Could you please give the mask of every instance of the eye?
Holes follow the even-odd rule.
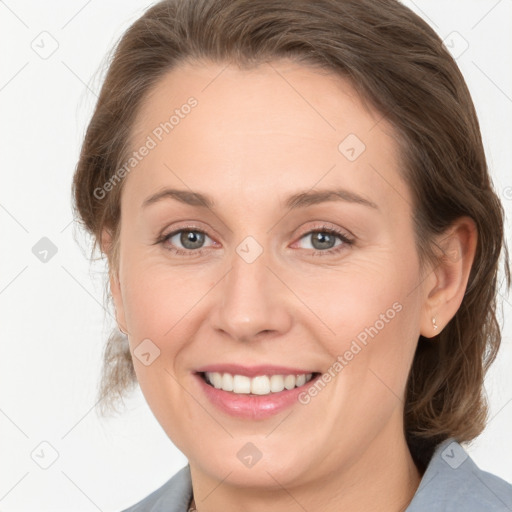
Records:
[[[163,236],[158,242],[164,244],[168,250],[180,255],[193,256],[202,254],[204,250],[203,245],[206,239],[212,240],[203,230],[187,228],[173,231],[173,232]]]
[[[353,244],[353,240],[343,233],[335,228],[323,226],[313,230],[311,230],[301,236],[300,240],[309,240],[309,247],[304,247],[307,249],[314,249],[313,256],[319,255],[334,254],[342,250],[347,248]],[[337,239],[341,242],[336,245],[336,240]]]

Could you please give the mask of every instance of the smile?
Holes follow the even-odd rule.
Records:
[[[238,394],[267,395],[273,393],[278,393],[284,390],[290,390],[302,386],[310,381],[313,377],[313,373],[302,374],[274,375],[259,375],[251,378],[245,375],[215,372],[205,372],[201,374],[207,383],[217,389]]]
[[[299,403],[298,398],[307,386],[313,385],[322,373],[298,368],[269,365],[262,365],[249,367],[236,364],[215,364],[199,368],[193,373],[194,379],[204,396],[221,412],[240,419],[251,420],[265,420]]]

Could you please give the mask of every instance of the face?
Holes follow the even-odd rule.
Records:
[[[399,175],[399,157],[391,127],[381,115],[364,107],[353,87],[342,78],[284,60],[246,70],[213,64],[185,64],[168,73],[146,98],[133,131],[133,149],[145,154],[125,178],[121,201],[119,284],[112,287],[119,321],[128,331],[135,369],[143,394],[158,421],[195,470],[214,479],[228,478],[235,484],[269,486],[269,473],[285,487],[321,478],[352,465],[369,446],[382,447],[403,440],[403,394],[420,331],[423,291],[413,229],[410,192]],[[203,372],[208,371],[214,386],[205,382]]]

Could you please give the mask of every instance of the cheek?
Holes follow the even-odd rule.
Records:
[[[192,266],[172,265],[167,261],[147,255],[137,259],[134,252],[131,257],[126,259],[123,293],[123,299],[134,368],[142,391],[155,414],[172,415],[187,409],[183,390],[177,381],[186,378],[191,369],[191,359],[187,355],[191,346],[206,341],[207,334],[201,335],[199,331],[207,325],[209,302],[205,299],[211,291],[216,281]],[[146,353],[150,354],[150,364],[146,364],[148,357]]]
[[[183,355],[197,332],[198,326],[197,316],[199,311],[198,304],[207,291],[207,284],[192,273],[185,272],[181,269],[174,269],[144,260],[142,265],[134,265],[125,274],[123,297],[134,368],[142,393],[160,423],[166,426],[166,432],[173,438],[179,439],[182,434],[180,425],[193,423],[189,416],[188,397],[184,392],[180,382],[189,369]],[[176,423],[175,418],[179,415],[182,421]]]
[[[160,258],[149,257],[135,260],[128,265],[125,274],[123,297],[128,325],[133,332],[150,337],[161,338],[165,336],[170,337],[180,323],[187,323],[194,314],[194,306],[212,288],[211,281],[207,279],[206,275],[191,266],[174,266]]]
[[[418,292],[419,268],[415,253],[403,248],[390,249],[379,248],[346,266],[341,275],[339,271],[332,273],[330,287],[327,279],[323,284],[323,293],[315,292],[318,301],[315,307],[324,324],[329,327],[330,333],[323,338],[325,348],[330,355],[333,365],[338,361],[334,373],[342,373],[345,390],[360,398],[366,394],[360,403],[372,402],[386,394],[401,396],[406,382],[419,334],[420,302]],[[409,258],[402,258],[403,254],[410,254]]]
[[[299,294],[305,298],[337,339],[353,338],[358,336],[363,342],[365,329],[375,325],[380,333],[392,325],[397,325],[404,321],[408,315],[401,312],[414,298],[414,290],[418,282],[418,270],[413,257],[408,262],[402,259],[400,253],[386,248],[377,248],[350,260],[335,270],[318,272],[306,282],[295,280]]]

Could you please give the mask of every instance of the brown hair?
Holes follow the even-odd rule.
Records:
[[[482,433],[487,417],[487,405],[483,391],[484,374],[495,358],[502,338],[496,314],[498,259],[503,246],[507,288],[511,285],[508,253],[503,236],[503,210],[489,176],[476,112],[461,72],[435,32],[421,18],[395,0],[164,0],[152,7],[128,29],[118,43],[84,140],[73,183],[74,205],[86,229],[93,235],[96,248],[104,228],[112,232],[114,243],[108,252],[110,271],[116,270],[122,182],[101,199],[93,192],[103,186],[123,164],[130,148],[130,131],[141,103],[158,80],[182,61],[230,63],[245,67],[284,58],[327,70],[349,79],[364,98],[393,125],[403,160],[403,176],[412,191],[416,241],[421,263],[437,261],[433,238],[460,216],[471,216],[478,229],[477,251],[460,309],[433,342],[420,337],[408,381],[404,415],[405,436],[416,462],[424,467],[437,443],[449,437],[465,442]],[[115,330],[106,344],[100,394],[102,410],[110,410],[136,380],[128,343]]]

